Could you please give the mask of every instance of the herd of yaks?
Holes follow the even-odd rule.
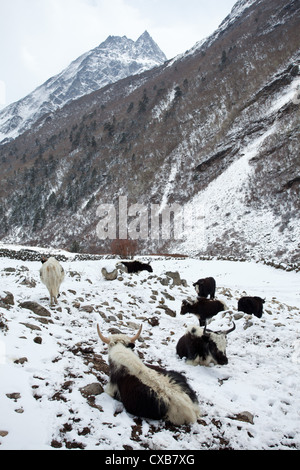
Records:
[[[167,370],[160,367],[144,363],[133,351],[135,343],[141,334],[142,328],[132,337],[122,334],[114,334],[109,337],[105,337],[97,324],[98,335],[103,342],[108,345],[109,353],[109,381],[105,390],[110,396],[122,402],[127,412],[139,417],[158,420],[163,419],[177,425],[195,423],[200,416],[200,411],[197,396],[184,375],[173,370]],[[180,358],[185,358],[188,363],[194,365],[208,365],[212,363],[222,365],[229,363],[226,354],[226,336],[235,329],[235,323],[229,330],[213,332],[207,329],[207,323],[214,315],[227,309],[222,302],[215,300],[216,282],[212,277],[197,280],[193,285],[197,294],[197,299],[193,302],[183,300],[180,314],[192,313],[197,316],[200,326],[190,326],[177,343],[176,352]],[[53,256],[48,259],[43,258],[40,273],[41,280],[46,286],[49,292],[51,305],[57,302],[60,286],[65,276],[64,269]],[[238,302],[238,310],[261,318],[264,300],[259,297],[242,297]],[[139,272],[143,270],[152,272],[152,268],[148,263],[132,262],[122,262],[129,273]]]

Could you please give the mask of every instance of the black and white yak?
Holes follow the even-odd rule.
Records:
[[[180,358],[186,358],[186,362],[191,365],[201,365],[208,366],[210,363],[222,365],[226,365],[228,361],[226,354],[227,338],[226,338],[229,333],[235,330],[235,323],[233,327],[226,331],[212,332],[206,328],[201,328],[198,326],[191,326],[186,329],[186,334],[179,339],[176,347],[176,351]]]
[[[141,334],[142,325],[135,336],[131,338],[123,334],[117,334],[106,337],[102,335],[97,324],[98,334],[101,340],[109,346],[109,356],[110,378],[105,390],[110,396],[122,402],[127,412],[140,417],[158,420],[164,419],[176,425],[195,423],[200,415],[198,402],[196,394],[187,382],[186,378],[178,372],[165,370],[161,368],[144,364],[138,356],[133,352],[134,344]]]
[[[197,282],[193,283],[193,287],[194,286],[197,293],[198,297],[203,297],[207,298],[209,295],[211,300],[215,298],[216,284],[216,280],[212,277],[206,277],[208,278],[199,279]]]
[[[263,305],[265,302],[265,300],[261,298],[256,296],[252,297],[247,296],[239,299],[238,304],[238,311],[241,311],[248,314],[252,314],[259,318],[261,318],[263,313]]]
[[[183,300],[180,313],[182,315],[189,313],[195,314],[199,321],[200,326],[205,326],[207,321],[220,312],[227,310],[226,305],[222,302],[218,300],[212,300],[204,298],[197,298],[197,300],[190,302],[187,300]]]

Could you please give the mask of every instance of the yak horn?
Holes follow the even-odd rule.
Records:
[[[141,325],[137,333],[134,337],[131,338],[131,342],[134,343],[139,337],[141,333],[142,329],[142,325]]]
[[[99,326],[97,323],[97,328],[98,334],[100,338],[104,343],[108,344],[110,343],[110,339],[102,335],[102,332],[101,334]]]
[[[206,322],[203,330],[203,335],[207,335],[208,334],[213,332],[211,330],[207,330],[207,325]]]
[[[206,324],[204,328],[203,335],[210,333],[219,334],[221,334],[226,335],[235,330],[236,326],[234,322],[233,323],[233,327],[228,330],[224,331],[221,330],[217,331],[208,330],[207,327],[207,325]]]
[[[225,332],[224,332],[226,335],[235,330],[236,326],[234,322],[233,323],[233,327],[228,330]]]

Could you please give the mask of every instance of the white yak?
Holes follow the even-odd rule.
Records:
[[[59,291],[60,286],[64,279],[65,275],[64,269],[60,264],[54,257],[50,257],[48,260],[42,259],[43,264],[40,270],[40,276],[41,280],[46,286],[49,292],[50,296],[50,306],[57,304],[57,298]]]

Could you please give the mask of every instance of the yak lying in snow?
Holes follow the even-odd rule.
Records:
[[[197,282],[193,283],[193,287],[194,286],[198,296],[207,298],[209,295],[211,300],[215,298],[216,285],[216,280],[212,277],[206,277],[208,278],[199,279]]]
[[[135,341],[137,340],[141,333],[141,327],[136,335],[132,338],[122,334],[116,334],[109,337],[104,337],[100,331],[99,327],[97,324],[98,334],[101,340],[109,346],[109,355],[110,379],[105,391],[114,398],[121,401],[128,412],[136,416],[153,419],[165,419],[177,425],[193,423],[198,419],[200,412],[196,394],[183,375],[175,371],[170,371],[155,367],[151,367],[144,364],[141,360],[133,351]]]
[[[176,351],[180,358],[186,358],[187,363],[191,365],[203,365],[207,366],[211,363],[222,365],[226,365],[228,362],[226,355],[226,346],[227,344],[226,335],[235,330],[235,323],[232,328],[226,331],[213,332],[197,326],[191,326],[187,329],[186,334],[179,339],[176,347]]]
[[[239,299],[238,304],[238,310],[248,314],[252,314],[259,318],[263,317],[262,316],[263,310],[263,305],[265,302],[265,300],[259,297],[255,296],[253,297],[247,296]]]
[[[127,272],[130,273],[138,273],[144,270],[148,271],[149,272],[153,272],[153,270],[150,264],[144,263],[143,263],[139,261],[126,262],[122,261],[121,263],[127,268]]]

